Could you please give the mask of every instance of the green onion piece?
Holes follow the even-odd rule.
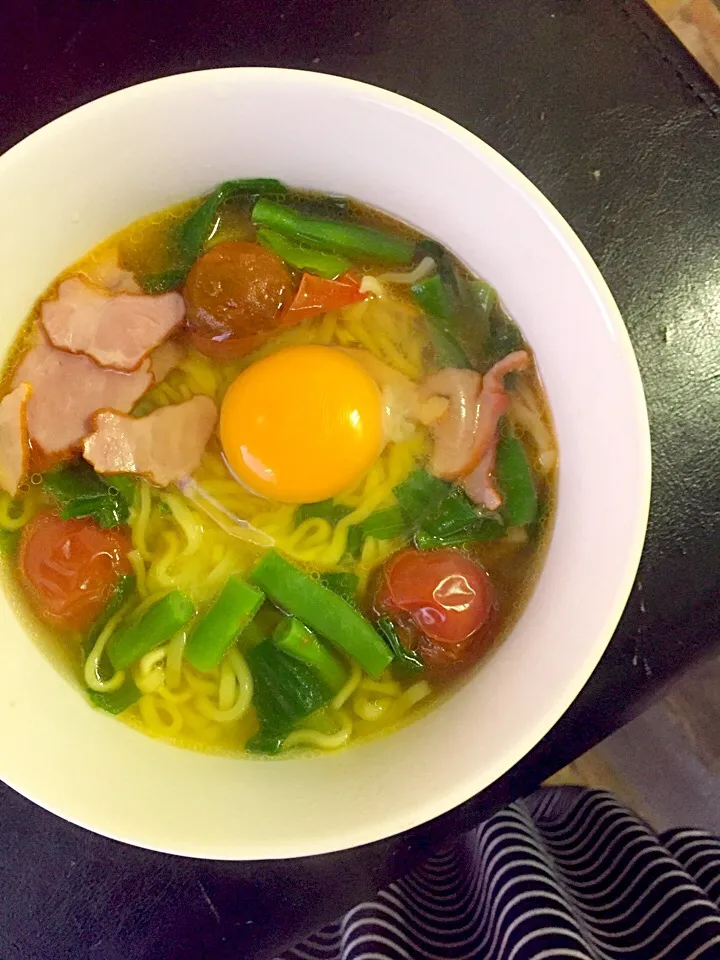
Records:
[[[273,640],[278,647],[290,656],[305,663],[312,668],[331,691],[335,693],[343,686],[347,678],[347,673],[338,659],[316,635],[296,618],[286,618],[278,626],[273,635]]]
[[[258,226],[268,228],[297,241],[303,241],[327,250],[353,257],[365,257],[378,261],[402,264],[409,264],[413,259],[414,245],[408,241],[365,226],[335,221],[309,218],[292,208],[261,198],[255,205],[252,212],[252,221]]]
[[[233,642],[249,623],[260,609],[265,599],[261,591],[247,583],[238,576],[231,576],[211,606],[197,621],[187,639],[184,655],[188,662],[198,670],[206,672],[218,667]]]
[[[433,514],[439,505],[453,489],[449,484],[433,476],[423,469],[419,468],[409,474],[407,478],[395,487],[393,491],[404,514],[409,524],[416,526],[424,516]]]
[[[445,331],[439,328],[430,316],[428,322],[431,343],[440,366],[466,369],[471,368],[471,364],[466,354],[453,337]]]
[[[103,481],[107,484],[110,489],[114,488],[125,500],[130,508],[133,506],[138,487],[138,483],[134,478],[127,474],[107,474],[102,476]]]
[[[167,641],[191,620],[195,612],[194,606],[189,597],[178,590],[174,590],[150,607],[137,622],[129,624],[115,633],[109,642],[107,650],[110,661],[115,670],[126,669],[146,654]]]
[[[196,209],[171,232],[169,239],[172,248],[171,266],[162,272],[140,276],[138,281],[145,293],[158,294],[176,289],[183,284],[191,266],[202,253],[204,246],[217,223],[222,205],[228,200],[238,196],[245,196],[251,200],[263,194],[285,197],[287,188],[278,180],[266,178],[256,178],[225,181],[203,200]]]
[[[115,493],[110,492],[111,484],[87,465],[80,463],[50,471],[43,476],[44,487],[57,502],[63,519],[82,517],[90,517],[102,527],[112,527],[127,522],[129,515],[128,502],[117,487]]]
[[[523,526],[533,523],[537,515],[538,503],[536,489],[531,468],[522,443],[505,427],[501,432],[497,448],[495,474],[498,489],[504,501],[500,511],[506,526]]]
[[[451,321],[455,311],[453,300],[443,279],[439,273],[435,273],[412,285],[410,289],[415,300],[425,313],[434,318],[445,321]],[[452,329],[450,324],[445,324],[440,327],[448,333]]]
[[[333,279],[343,274],[350,269],[351,265],[350,261],[334,254],[305,247],[291,241],[278,232],[266,229],[260,229],[257,233],[257,242],[271,250],[287,263],[296,268],[312,272],[326,278]]]
[[[411,533],[404,513],[398,505],[387,509],[376,511],[368,516],[360,525],[365,536],[371,536],[379,540],[386,540],[399,537],[408,538]]]
[[[299,525],[306,520],[312,518],[319,518],[327,520],[331,525],[335,525],[341,519],[353,512],[355,508],[337,503],[331,499],[322,501],[299,505],[295,512],[295,524]]]
[[[260,725],[260,733],[249,740],[245,747],[252,752],[276,753],[295,723],[324,706],[332,698],[332,693],[313,669],[303,662],[287,655],[270,640],[265,640],[247,651],[246,658],[254,683],[253,701]]]
[[[408,677],[418,673],[424,669],[424,663],[417,653],[406,648],[399,639],[395,626],[391,619],[386,616],[380,618],[376,625],[378,631],[386,640],[395,655],[395,659],[393,663],[393,671],[404,677]]]
[[[347,219],[351,212],[351,204],[348,198],[342,196],[317,194],[311,196],[293,197],[293,208],[304,215],[312,218],[333,219]]]
[[[132,574],[120,576],[107,605],[90,629],[87,635],[82,642],[81,647],[84,660],[88,657],[101,633],[105,628],[110,619],[118,613],[129,600],[136,588],[136,577]],[[108,679],[114,673],[105,650],[100,665],[101,679]]]
[[[525,347],[525,342],[517,326],[499,311],[495,310],[490,319],[490,331],[483,363],[479,365],[479,369],[485,370],[509,354]]]
[[[283,195],[287,192],[285,186],[277,180],[265,178],[226,180],[203,200],[199,206],[177,229],[177,243],[184,262],[190,265],[200,254],[216,222],[221,205],[228,200],[239,195],[253,197],[265,194]]]
[[[87,690],[88,696],[93,705],[104,710],[109,713],[116,715],[121,713],[140,699],[141,693],[132,678],[128,675],[120,688],[111,692],[101,692],[93,690]]]
[[[372,677],[377,678],[392,661],[392,653],[368,621],[343,599],[284,559],[276,552],[271,550],[259,561],[252,575],[253,582],[261,589],[282,609],[294,616],[356,660]]]

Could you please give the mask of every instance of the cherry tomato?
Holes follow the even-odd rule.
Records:
[[[439,644],[455,645],[461,644],[482,628],[489,616],[493,603],[492,587],[485,570],[459,550],[450,548],[422,551],[411,548],[400,552],[391,558],[385,570],[385,580],[389,607],[409,614],[423,634]]]
[[[294,299],[283,315],[282,320],[285,325],[293,324],[320,314],[364,300],[367,295],[360,292],[360,280],[349,271],[334,280],[323,278],[313,274],[304,273]]]
[[[212,356],[208,343],[225,344],[225,353],[215,358],[223,360],[231,352],[234,340],[238,356],[250,350],[242,348],[241,341],[259,345],[277,328],[281,311],[292,294],[292,277],[284,262],[274,253],[258,244],[246,242],[224,242],[216,245],[195,262],[188,275],[184,292],[186,303],[188,325],[198,348]]]
[[[61,627],[78,630],[87,630],[101,613],[119,576],[132,571],[126,554],[133,548],[128,535],[119,528],[103,529],[87,518],[64,520],[47,510],[37,515],[24,528],[19,545],[18,562],[30,599],[43,620]]]

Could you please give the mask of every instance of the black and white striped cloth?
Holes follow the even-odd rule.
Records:
[[[545,960],[693,960],[720,957],[720,840],[697,829],[675,829],[659,836],[608,793],[571,787],[548,788],[497,813],[480,827],[458,839],[407,876],[284,954],[280,960]]]

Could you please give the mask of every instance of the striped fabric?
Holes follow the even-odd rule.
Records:
[[[545,789],[501,811],[477,829],[455,841],[415,871],[284,954],[279,960],[557,960],[564,957],[580,960],[686,960],[720,958],[720,841],[700,830],[681,829],[658,836],[608,793],[569,787]]]

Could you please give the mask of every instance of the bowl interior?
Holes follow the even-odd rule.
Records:
[[[238,859],[294,856],[336,850],[386,837],[440,814],[484,788],[508,769],[545,734],[579,692],[609,640],[630,590],[644,535],[649,495],[649,447],[647,421],[638,370],[621,318],[603,281],[581,244],[546,200],[511,166],[480,141],[448,120],[398,96],[350,81],[293,71],[232,69],[174,77],[122,91],[82,108],[43,129],[0,158],[0,259],[5,269],[0,291],[0,350],[3,355],[34,300],[56,273],[105,237],[135,218],[237,176],[273,176],[297,186],[351,195],[392,214],[445,243],[478,274],[491,280],[535,351],[555,420],[561,454],[558,507],[553,537],[537,587],[513,632],[466,685],[435,711],[391,736],[333,755],[276,762],[250,762],[180,750],[141,735],[89,707],[72,683],[55,669],[27,635],[5,594],[0,597],[0,727],[9,733],[0,738],[0,777],[39,804],[92,830],[145,847],[203,857]],[[601,455],[612,448],[613,470],[600,467]]]

